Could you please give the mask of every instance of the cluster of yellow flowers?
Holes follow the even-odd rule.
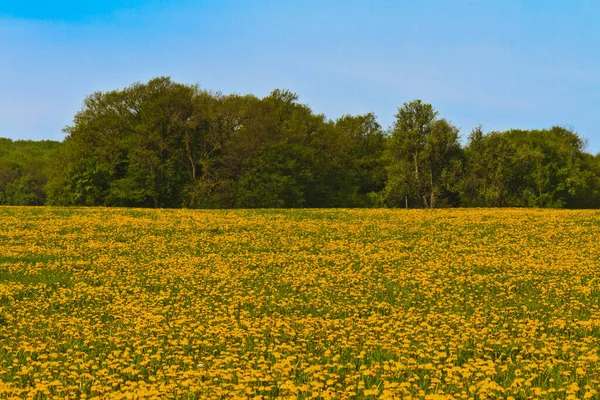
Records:
[[[597,398],[600,378],[600,213],[587,211],[525,210],[250,210],[223,211],[38,208],[0,208],[0,398],[357,398]]]

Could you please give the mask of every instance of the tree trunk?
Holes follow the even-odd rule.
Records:
[[[189,135],[186,134],[186,151],[188,158],[190,162],[191,170],[191,175],[194,180],[196,180],[196,165],[193,159],[191,149],[190,143],[190,139]]]
[[[425,208],[429,208],[428,202],[426,197],[422,192],[421,184],[420,180],[418,164],[418,153],[414,152],[416,153],[413,153],[413,157],[415,170],[415,176],[417,183],[417,187],[418,195],[423,198]]]
[[[543,207],[542,192],[541,173],[538,176],[537,184],[538,188],[539,198],[539,207]]]
[[[430,202],[429,204],[430,208],[434,208],[436,193],[435,188],[433,184],[433,171],[431,172],[430,181],[431,189],[430,198]]]

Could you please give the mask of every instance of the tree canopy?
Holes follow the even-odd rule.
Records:
[[[0,140],[0,204],[218,208],[325,207],[543,207],[600,208],[600,155],[585,153],[585,141],[573,131],[562,127],[537,130],[515,130],[485,133],[480,126],[471,132],[466,143],[461,145],[459,131],[449,120],[442,118],[432,105],[419,100],[410,101],[399,107],[394,124],[388,129],[382,128],[373,113],[361,115],[345,115],[334,121],[315,113],[290,91],[277,89],[264,98],[248,95],[225,95],[160,77],[119,90],[94,93],[86,98],[82,109],[76,114],[63,142]]]

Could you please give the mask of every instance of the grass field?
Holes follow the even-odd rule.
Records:
[[[0,397],[70,398],[103,397],[212,398],[219,397],[370,398],[597,398],[600,382],[600,212],[586,211],[498,210],[377,210],[215,211],[41,208],[0,208]]]

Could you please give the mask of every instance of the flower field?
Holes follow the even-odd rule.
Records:
[[[6,208],[0,208],[0,398],[432,398],[553,398],[598,398],[600,379],[600,212],[591,211],[523,210],[246,210],[224,211],[40,208]]]

